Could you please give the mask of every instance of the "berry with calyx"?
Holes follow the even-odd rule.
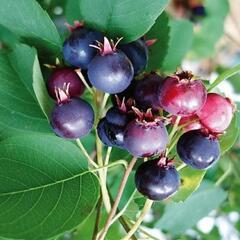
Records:
[[[139,39],[135,41],[130,43],[125,44],[121,44],[119,45],[119,49],[123,51],[127,56],[132,63],[134,70],[134,74],[136,75],[138,74],[145,69],[148,61],[148,49],[146,43],[141,39]]]
[[[218,140],[214,137],[198,130],[194,130],[185,133],[181,136],[177,144],[177,152],[181,160],[192,167],[198,169],[205,169],[211,166],[219,159],[220,155],[220,146]]]
[[[83,100],[74,98],[72,99],[64,100],[55,105],[51,114],[51,118],[50,122],[53,130],[58,136],[69,139],[75,139],[80,138],[88,134],[91,130],[93,126],[94,122],[94,113],[92,108],[90,104]]]
[[[161,157],[160,159],[150,160],[141,164],[138,168],[135,175],[135,182],[137,190],[142,194],[148,198],[152,200],[156,200],[158,201],[163,200],[174,194],[178,189],[180,185],[180,179],[179,175],[174,166],[170,162],[165,165],[161,163],[162,159]]]
[[[151,73],[146,75],[145,74],[144,78],[138,81],[137,82],[134,93],[134,97],[138,106],[145,111],[150,108],[154,111],[160,110],[161,106],[159,103],[158,96],[158,90],[163,82],[163,78],[156,73]]]
[[[116,45],[111,44],[105,36],[104,41],[104,45],[99,45],[98,49],[101,50],[99,54],[95,56],[89,65],[88,70],[88,76],[90,81],[93,86],[102,91],[108,93],[113,94],[121,92],[125,90],[130,84],[133,78],[134,71],[131,62],[123,52],[116,49]],[[91,47],[96,47],[95,45]]]
[[[181,116],[190,116],[194,114],[202,108],[205,103],[207,96],[207,92],[205,87],[201,80],[192,80],[192,75],[188,72],[182,72],[175,75],[167,77],[160,88],[159,95],[159,100],[160,104],[164,110],[174,115]]]
[[[224,97],[218,94],[214,93],[210,93],[207,95],[207,99],[205,104],[201,110],[197,112],[197,114],[200,120],[201,124],[211,132],[214,133],[223,133],[229,126],[233,117],[234,110],[234,106],[230,99]]]
[[[117,107],[112,107],[107,111],[106,116],[106,118],[108,122],[112,124],[117,126],[122,127],[126,126],[126,125],[128,122],[128,117],[127,113],[123,111]]]
[[[89,45],[94,44],[96,44],[96,41],[103,41],[103,36],[100,32],[84,27],[82,23],[75,28],[73,29],[71,34],[68,39],[66,39],[63,45],[63,56],[65,61],[69,64],[73,66],[78,67],[83,69],[87,69],[90,62],[94,57],[97,53],[97,50],[89,46]]]
[[[64,91],[69,84],[69,96],[72,97],[78,97],[82,95],[85,89],[85,86],[75,71],[71,68],[56,68],[50,76],[50,77],[47,82],[47,88],[50,96],[55,99],[57,98],[56,93],[57,90],[60,89]]]
[[[149,119],[148,115],[145,119],[141,117],[129,123],[126,128],[124,133],[124,137],[125,147],[133,156],[140,157],[149,157],[161,153],[165,150],[168,143],[168,134],[165,126],[161,119],[155,118],[152,115]]]

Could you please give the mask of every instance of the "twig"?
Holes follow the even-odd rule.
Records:
[[[121,199],[121,197],[123,193],[124,188],[127,182],[129,176],[138,158],[134,157],[133,158],[129,164],[122,179],[122,181],[119,187],[117,195],[114,203],[108,217],[104,227],[102,231],[99,236],[98,240],[104,240],[104,239],[111,224],[111,221],[115,214],[117,210],[117,208]]]
[[[131,237],[137,230],[141,224],[144,219],[144,218],[151,208],[153,203],[153,201],[148,199],[147,199],[145,203],[144,207],[139,217],[131,229],[125,237],[120,240],[129,240]]]
[[[94,95],[94,92],[93,91],[88,84],[80,69],[76,69],[75,71],[78,75],[81,80],[85,86],[92,95]]]
[[[101,212],[102,206],[102,196],[100,196],[97,207],[97,212],[95,224],[93,234],[92,240],[96,240],[97,239],[97,235],[99,228],[99,226],[101,218],[101,214],[102,210]]]
[[[85,148],[80,140],[81,139],[76,139],[76,142],[79,147],[85,156],[88,160],[89,164],[90,164],[96,168],[98,168],[98,166],[92,159],[89,155]]]

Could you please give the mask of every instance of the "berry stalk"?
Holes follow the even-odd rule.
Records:
[[[144,219],[144,218],[151,208],[153,203],[154,203],[154,201],[147,199],[145,203],[144,207],[139,217],[131,229],[125,237],[120,240],[129,240],[131,237],[138,229]]]
[[[116,213],[117,209],[118,206],[122,196],[123,192],[124,189],[127,182],[129,176],[137,160],[138,159],[134,157],[129,164],[122,179],[122,181],[119,187],[117,195],[114,203],[108,217],[104,227],[102,231],[99,236],[98,240],[104,240],[108,230],[111,224],[112,219]]]

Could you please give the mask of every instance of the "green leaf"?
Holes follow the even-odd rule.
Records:
[[[1,0],[0,17],[0,24],[1,24],[22,38],[24,42],[31,44],[39,48],[52,52],[59,52],[61,49],[61,40],[55,26],[47,14],[40,6],[35,0],[22,0],[17,2],[17,4],[15,0]]]
[[[52,110],[54,102],[51,100],[47,91],[46,85],[42,75],[39,63],[37,56],[36,56],[34,61],[33,70],[33,87],[36,97],[41,108],[46,117],[48,118]]]
[[[185,202],[175,203],[169,203],[166,207],[165,211],[161,219],[157,222],[156,226],[162,229],[170,232],[174,235],[178,234],[183,233],[188,229],[192,227],[203,217],[209,214],[213,210],[219,207],[222,202],[226,199],[227,193],[221,189],[215,186],[209,182],[203,182],[199,190],[192,194]]]
[[[166,14],[162,14],[147,35],[147,39],[157,39],[157,42],[153,45],[149,47],[149,56],[148,69],[149,71],[159,69],[170,72],[175,71],[178,66],[181,65],[181,62],[190,48],[192,43],[193,35],[193,24],[186,20],[170,20]]]
[[[19,42],[19,41],[18,37],[7,28],[4,26],[0,24],[0,41],[7,46],[11,47],[15,45],[15,44]]]
[[[66,15],[69,21],[73,21],[77,19],[83,20],[86,24],[95,29],[101,30],[112,37],[123,37],[125,42],[129,42],[135,40],[140,37],[144,35],[151,27],[154,23],[157,18],[165,8],[168,0],[152,0],[151,2],[147,2],[144,0],[134,0],[136,1],[128,0],[69,0],[66,9]]]
[[[160,69],[168,52],[168,46],[170,37],[169,34],[170,34],[169,19],[168,15],[164,12],[164,13],[160,15],[151,29],[146,35],[147,40],[148,39],[155,39],[157,40],[153,45],[148,48],[149,50],[149,56],[147,70],[150,71]]]
[[[221,153],[222,155],[228,151],[234,144],[239,136],[239,114],[237,111],[234,116],[230,125],[226,131],[226,133],[221,136],[219,142],[220,140]]]
[[[0,180],[0,235],[4,237],[10,238],[30,240],[42,240],[56,236],[75,227],[88,217],[94,208],[99,196],[99,185],[97,177],[93,174],[89,172],[87,161],[83,155],[75,145],[57,137],[41,134],[30,134],[28,135],[9,138],[3,141],[0,146],[0,167],[1,171]]]
[[[205,2],[205,6],[207,14],[207,15],[201,22],[201,24],[199,28],[194,37],[192,49],[192,52],[193,56],[202,58],[206,58],[214,55],[215,51],[215,46],[220,37],[223,35],[224,29],[224,24],[225,18],[229,10],[228,1],[224,0],[206,0]]]
[[[7,136],[26,131],[32,131],[45,133],[50,131],[49,123],[42,112],[39,106],[33,90],[33,67],[36,56],[36,50],[25,45],[21,44],[16,46],[10,54],[0,51],[0,96],[1,100],[0,109],[0,136],[3,138]]]
[[[206,171],[197,170],[187,166],[179,171],[180,176],[181,180],[181,185],[178,191],[172,198],[173,201],[177,202],[181,201],[185,201],[193,192],[197,190],[206,172]]]

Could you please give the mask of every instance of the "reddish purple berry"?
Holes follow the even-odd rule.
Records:
[[[50,76],[50,77],[47,83],[47,87],[49,94],[52,98],[57,99],[56,92],[59,88],[60,89],[64,91],[66,90],[68,85],[68,93],[70,97],[78,97],[82,95],[85,89],[85,87],[83,83],[75,71],[71,68],[58,68],[53,71],[53,72]]]
[[[76,99],[74,98],[62,104],[56,104],[52,112],[50,122],[54,132],[59,136],[65,138],[71,139],[75,139],[80,138],[88,134],[91,130],[93,126],[94,122],[94,113],[92,108],[90,104],[85,101],[81,99]]]
[[[234,107],[230,100],[218,94],[214,93],[209,93],[207,96],[207,100],[205,104],[201,110],[197,112],[197,114],[199,118],[202,125],[207,128],[210,132],[217,133],[221,133],[225,131],[229,126],[233,117]]]
[[[176,75],[166,78],[162,85],[160,89],[159,96],[159,100],[161,105],[164,110],[174,115],[183,116],[189,116],[194,114],[202,108],[205,103],[207,95],[206,89],[201,80],[190,80],[191,76],[188,78],[184,78],[186,77],[183,72],[182,75]]]
[[[168,143],[168,134],[166,129],[162,121],[161,120],[157,120],[152,122],[148,122],[144,121],[134,120],[128,124],[125,130],[124,136],[125,148],[133,155],[139,157],[149,157],[162,152],[165,150]]]
[[[180,179],[179,175],[174,166],[163,166],[160,164],[158,159],[156,160],[149,160],[141,164],[138,168],[135,175],[135,182],[137,190],[149,199],[158,201],[163,200],[174,194],[178,189],[180,185]]]

